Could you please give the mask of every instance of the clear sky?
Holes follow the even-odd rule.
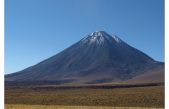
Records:
[[[5,0],[5,73],[12,73],[23,69],[33,65],[45,59],[58,53],[69,46],[78,41],[85,36],[90,33],[98,30],[102,30],[112,35],[116,35],[129,44],[134,47],[142,51],[150,56],[156,60],[160,61],[164,61],[164,0]]]

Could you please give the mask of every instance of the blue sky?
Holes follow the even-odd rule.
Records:
[[[142,51],[150,56],[156,60],[160,61],[164,61],[164,0],[5,0],[5,73],[12,73],[33,65],[49,57],[54,55],[78,41],[89,33],[100,30],[106,31],[107,33],[118,36],[132,46]]]

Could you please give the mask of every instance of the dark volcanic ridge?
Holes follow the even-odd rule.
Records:
[[[98,31],[90,34],[68,48],[57,54],[35,65],[25,69],[21,71],[6,75],[5,76],[5,82],[15,82],[20,83],[18,82],[34,83],[38,82],[42,83],[48,83],[62,84],[66,83],[75,84],[94,84],[103,83],[122,82],[131,80],[135,82],[138,77],[140,82],[145,82],[144,78],[152,80],[151,82],[155,82],[156,78],[161,81],[157,82],[164,82],[164,63],[156,61],[147,55],[137,49],[132,47],[126,43],[116,36],[112,36],[103,31]],[[147,78],[146,74],[150,77]],[[153,79],[150,78],[153,77]]]

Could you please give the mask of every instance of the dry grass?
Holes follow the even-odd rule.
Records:
[[[19,105],[13,104],[15,105],[11,104],[7,104],[9,105],[5,105],[5,109],[165,109],[163,108],[152,108],[138,107],[108,107],[94,106],[64,106],[50,105]]]
[[[5,92],[5,103],[8,104],[17,104],[38,105],[51,105],[72,106],[101,106],[122,107],[164,107],[164,86],[156,86],[152,87],[147,87],[127,88],[107,89],[35,89],[30,89],[26,88],[22,89],[6,89]]]

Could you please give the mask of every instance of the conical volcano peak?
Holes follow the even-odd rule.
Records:
[[[152,73],[156,70],[153,69],[159,67],[156,72],[165,72],[160,68],[164,69],[164,65],[160,63],[153,60],[153,59],[142,52],[134,48],[123,41],[115,35],[110,35],[103,31],[97,31],[87,35],[86,37],[67,48],[61,52],[35,65],[27,68],[21,71],[7,75],[5,78],[6,81],[13,81],[17,83],[17,85],[19,81],[23,86],[23,83],[30,84],[34,85],[34,83],[49,85],[55,83],[59,85],[70,84],[87,84],[85,85],[94,84],[118,82],[125,81],[143,74],[148,72]],[[156,78],[154,80],[158,79],[157,75]],[[152,75],[148,75],[149,78]],[[142,78],[145,76],[141,76]]]

